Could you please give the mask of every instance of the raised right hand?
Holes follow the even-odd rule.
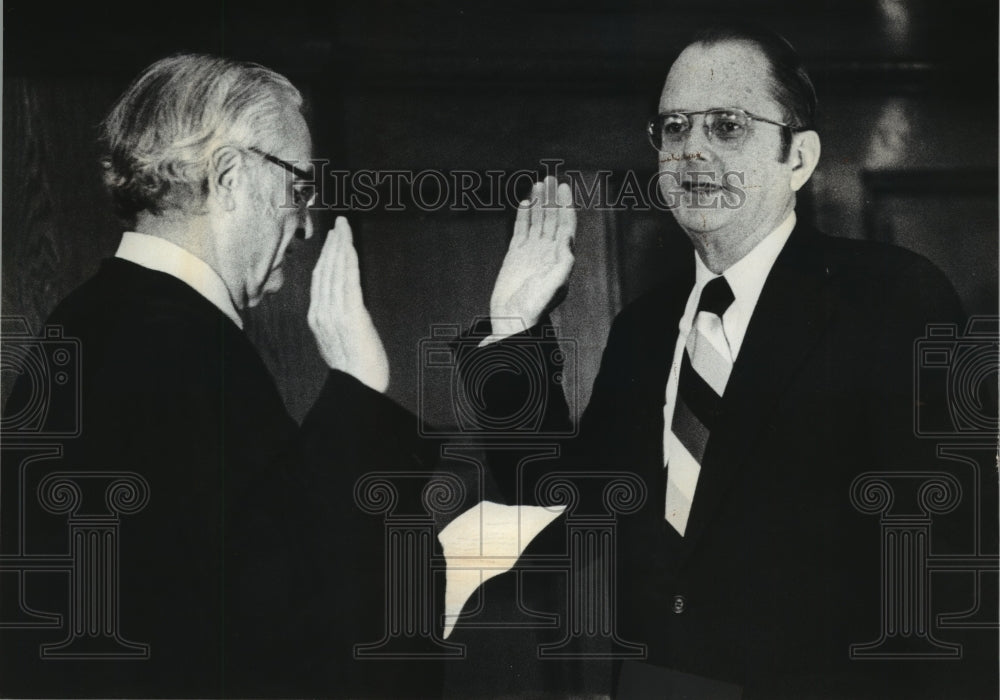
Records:
[[[382,341],[363,302],[357,254],[353,245],[352,233],[345,217],[337,217],[335,228],[329,232],[313,274],[308,321],[322,356],[329,367],[348,373],[378,392],[384,392],[389,385],[389,363]]]
[[[490,311],[493,334],[484,344],[516,333],[536,324],[543,313],[548,311],[557,293],[567,285],[574,261],[572,246],[576,228],[576,213],[573,207],[571,191],[567,184],[557,185],[555,178],[551,176],[533,186],[531,198],[520,205],[511,242],[495,284],[490,303]]]

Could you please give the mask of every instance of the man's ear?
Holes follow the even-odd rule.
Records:
[[[814,172],[820,158],[821,148],[819,135],[815,131],[809,130],[795,133],[793,135],[790,151],[789,161],[791,165],[791,176],[790,185],[792,190],[796,192],[804,186]]]
[[[236,206],[236,191],[241,178],[245,177],[245,170],[241,168],[244,161],[244,153],[233,146],[223,146],[214,150],[211,155],[209,164],[208,183],[209,190],[208,195],[216,200],[224,211],[233,211]]]

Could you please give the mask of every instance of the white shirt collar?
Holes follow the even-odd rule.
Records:
[[[133,232],[125,232],[115,256],[149,269],[165,273],[185,283],[214,305],[242,329],[243,323],[232,301],[225,283],[215,270],[205,262],[187,250],[161,237]]]
[[[742,258],[722,273],[733,291],[734,301],[722,318],[725,331],[734,360],[738,354],[751,318],[766,280],[777,258],[797,224],[794,209],[789,216]],[[718,276],[707,268],[696,251],[696,277],[695,290],[699,293],[710,280]]]

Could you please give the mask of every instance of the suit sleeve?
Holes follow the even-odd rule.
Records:
[[[575,469],[608,466],[616,461],[623,440],[629,440],[627,418],[623,411],[633,403],[634,380],[627,370],[634,345],[630,338],[631,322],[627,313],[619,316],[614,322],[589,402],[578,427],[574,429],[562,384],[563,356],[558,340],[547,319],[528,330],[481,348],[472,343],[459,359],[459,370],[466,394],[479,399],[482,413],[480,427],[495,431],[498,436],[542,440],[559,446],[560,457],[545,463],[547,469]],[[527,496],[525,482],[518,488],[516,454],[506,450],[491,450],[488,457],[491,474],[506,502],[523,502]],[[472,339],[489,336],[489,328],[480,327],[471,335]],[[535,421],[525,429],[524,416]]]
[[[300,430],[300,440],[303,453],[307,460],[321,467],[325,464],[333,468],[338,461],[341,469],[349,465],[356,469],[387,469],[405,467],[433,467],[437,442],[423,437],[417,417],[386,396],[371,389],[352,376],[341,371],[331,370],[314,405],[304,420]]]
[[[869,375],[865,384],[871,388],[865,408],[869,415],[866,423],[874,428],[871,444],[876,447],[871,459],[872,464],[901,469],[924,468],[934,464],[934,442],[919,435],[918,416],[931,417],[935,423],[948,418],[950,401],[955,399],[945,381],[921,381],[920,346],[932,327],[953,327],[958,335],[964,331],[965,319],[958,297],[948,279],[924,258],[907,256],[905,265],[883,289],[877,326],[873,328],[870,340],[873,360],[867,364]]]

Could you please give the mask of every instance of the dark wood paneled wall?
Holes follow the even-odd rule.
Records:
[[[94,129],[113,99],[145,64],[174,50],[200,50],[257,60],[288,74],[307,94],[317,156],[339,169],[540,170],[542,158],[559,158],[567,169],[611,171],[611,188],[630,171],[648,175],[656,164],[642,131],[672,57],[692,30],[728,13],[753,17],[786,33],[806,57],[820,92],[823,157],[801,211],[830,233],[852,237],[885,236],[927,254],[951,274],[971,311],[996,311],[997,208],[995,195],[997,159],[996,3],[969,3],[961,16],[935,2],[883,3],[864,1],[811,3],[746,0],[695,7],[687,3],[509,3],[481,8],[453,2],[291,4],[276,13],[256,13],[219,3],[200,3],[197,22],[168,19],[154,26],[141,17],[77,8],[53,18],[20,3],[6,4],[3,110],[3,313],[24,315],[35,328],[59,299],[93,272],[99,259],[113,253],[120,231],[100,187]],[[360,247],[366,298],[392,358],[392,396],[413,409],[420,405],[421,344],[434,324],[465,325],[484,312],[513,222],[513,209],[482,213],[375,209],[348,213]],[[577,392],[584,406],[610,320],[619,308],[660,279],[665,261],[690,252],[675,224],[665,212],[611,212],[581,211],[577,271],[558,320],[580,353]],[[320,245],[320,236],[296,246],[285,289],[250,314],[248,329],[274,373],[293,415],[302,416],[318,390],[324,369],[305,323],[309,275]],[[916,170],[948,183],[974,173],[976,196],[949,186],[928,195],[891,189]],[[430,409],[436,419],[448,420],[447,392],[439,385]],[[316,212],[320,230],[331,226],[334,212]],[[894,21],[881,8],[889,5],[907,10]],[[902,176],[885,185],[878,174]]]
[[[114,97],[114,89],[101,79],[83,81],[61,78],[9,78],[4,80],[3,143],[3,273],[2,288],[4,312],[24,315],[34,327],[49,313],[55,302],[93,273],[99,260],[117,245],[114,219],[98,177],[96,142],[97,125]]]

